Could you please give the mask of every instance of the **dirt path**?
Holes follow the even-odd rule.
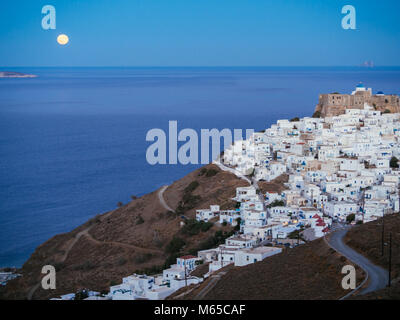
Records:
[[[162,250],[149,248],[145,248],[129,244],[119,242],[111,241],[100,241],[94,238],[93,237],[93,236],[89,234],[89,229],[85,229],[83,234],[91,241],[95,243],[100,245],[103,244],[109,244],[129,249],[137,250],[142,251],[151,252],[159,254],[163,252]]]
[[[63,256],[60,261],[60,263],[64,263],[67,258],[69,254],[69,253],[81,237],[83,235],[88,235],[89,230],[93,227],[91,226],[76,234],[76,235],[73,239],[68,245],[66,250]]]
[[[176,210],[174,210],[170,207],[169,207],[164,198],[163,195],[165,191],[168,187],[168,185],[161,187],[158,193],[158,197],[161,204],[167,211],[171,211],[173,212]]]
[[[155,249],[145,248],[129,244],[111,241],[100,241],[94,238],[89,232],[93,225],[76,234],[72,241],[68,244],[65,252],[59,262],[62,263],[66,261],[70,252],[82,236],[86,237],[91,241],[99,245],[102,244],[109,244],[130,249],[142,251],[151,252],[158,254],[163,253],[163,250]],[[39,283],[32,287],[29,291],[27,295],[27,300],[31,300],[35,292],[41,284],[41,280]],[[101,220],[105,219],[112,212],[109,212],[101,218]]]
[[[89,230],[93,227],[91,226],[83,230],[76,234],[72,241],[69,243],[64,254],[60,260],[59,262],[62,263],[67,259],[68,255],[74,246],[78,241],[81,237],[83,235],[88,235]],[[35,291],[38,289],[41,284],[41,280],[40,282],[31,288],[28,293],[27,298],[29,300],[31,300]]]
[[[41,283],[40,281],[39,283],[38,283],[30,289],[27,295],[27,299],[30,300],[31,300],[34,293],[39,287]]]

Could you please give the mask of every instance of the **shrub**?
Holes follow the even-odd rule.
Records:
[[[205,232],[209,230],[212,226],[214,224],[210,222],[198,221],[194,219],[190,219],[188,220],[187,220],[185,225],[181,228],[181,233],[191,236],[199,234],[201,232]]]
[[[393,156],[390,161],[390,167],[393,168],[399,168],[398,160],[399,161],[396,157]]]
[[[355,214],[350,214],[346,217],[346,221],[350,223],[351,222],[355,220]]]
[[[201,168],[200,173],[199,171],[199,176],[203,176],[205,173],[206,175],[207,169],[205,168]]]
[[[200,202],[201,198],[200,196],[196,195],[189,194],[185,194],[183,197],[182,201],[180,201],[176,210],[176,212],[178,215],[182,214],[188,210],[192,209],[193,208]]]
[[[136,225],[143,224],[145,222],[141,215],[140,214],[137,218]]]
[[[191,249],[189,253],[195,255],[196,255],[198,251],[210,249],[220,245],[221,244],[225,243],[226,239],[234,234],[233,230],[229,232],[224,232],[221,230],[217,230],[214,235],[209,237],[205,240],[200,243],[196,248]]]
[[[152,258],[152,254],[150,253],[137,253],[134,258],[134,262],[139,264],[147,262]]]
[[[290,118],[290,122],[296,122],[300,120],[299,117],[295,117],[291,119]]]
[[[164,268],[165,270],[165,265],[155,265],[148,268],[147,268],[140,270],[139,269],[134,271],[134,273],[139,274],[153,275],[156,274],[160,273]]]
[[[241,218],[239,217],[235,220],[237,221],[237,225],[234,227],[234,231],[239,231],[240,229],[241,222]]]
[[[75,295],[74,300],[83,300],[88,297],[88,292],[85,290],[80,290],[82,291],[78,291]]]
[[[218,172],[217,170],[213,169],[208,169],[206,175],[206,177],[210,177],[215,176]]]
[[[176,259],[180,256],[179,255],[178,253],[174,253],[176,254],[169,255],[165,261],[164,264],[163,269],[169,268],[170,266],[171,265],[176,263]]]
[[[61,270],[65,267],[65,264],[61,262],[56,263],[54,265],[55,269],[57,272]]]
[[[200,224],[200,228],[201,232],[207,232],[213,225],[213,223],[211,222],[205,222],[201,221]]]
[[[183,214],[188,210],[194,208],[197,203],[201,200],[201,197],[197,195],[192,195],[192,193],[199,185],[200,184],[196,181],[192,181],[184,190],[184,192],[182,200],[178,203],[178,206],[176,210],[176,214],[179,215]]]
[[[319,111],[315,111],[313,115],[311,116],[314,118],[320,118],[321,116],[321,112]]]
[[[266,207],[269,208],[270,208],[278,206],[284,206],[284,201],[282,200],[276,200],[274,201]]]
[[[296,230],[292,232],[288,235],[289,240],[290,239],[298,239],[300,234],[300,231],[302,230]]]
[[[184,240],[178,237],[174,237],[168,244],[165,249],[166,253],[173,254],[175,254],[179,252],[183,247],[186,244]]]
[[[185,194],[193,192],[199,185],[198,181],[192,181],[184,190],[184,192]]]

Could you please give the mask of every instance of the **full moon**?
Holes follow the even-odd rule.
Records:
[[[60,34],[57,38],[57,42],[61,45],[64,45],[68,43],[69,41],[69,40],[68,36],[64,34]]]

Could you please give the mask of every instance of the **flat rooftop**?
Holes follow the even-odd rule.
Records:
[[[280,248],[274,247],[260,246],[262,247],[258,247],[250,249],[244,249],[243,251],[247,253],[257,253],[261,254],[270,252],[279,251],[282,249]]]

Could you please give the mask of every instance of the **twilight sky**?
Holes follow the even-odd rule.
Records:
[[[376,66],[400,66],[400,0],[373,1],[359,0],[331,0],[327,1],[297,0],[91,0],[0,0],[0,67],[23,66],[357,66],[367,60],[373,60]],[[42,15],[41,10],[46,3],[56,7],[57,30],[43,30],[41,26]],[[341,28],[342,7],[349,4],[356,8],[357,30],[345,30]],[[67,46],[57,45],[56,38],[61,33],[67,34],[71,40]]]

